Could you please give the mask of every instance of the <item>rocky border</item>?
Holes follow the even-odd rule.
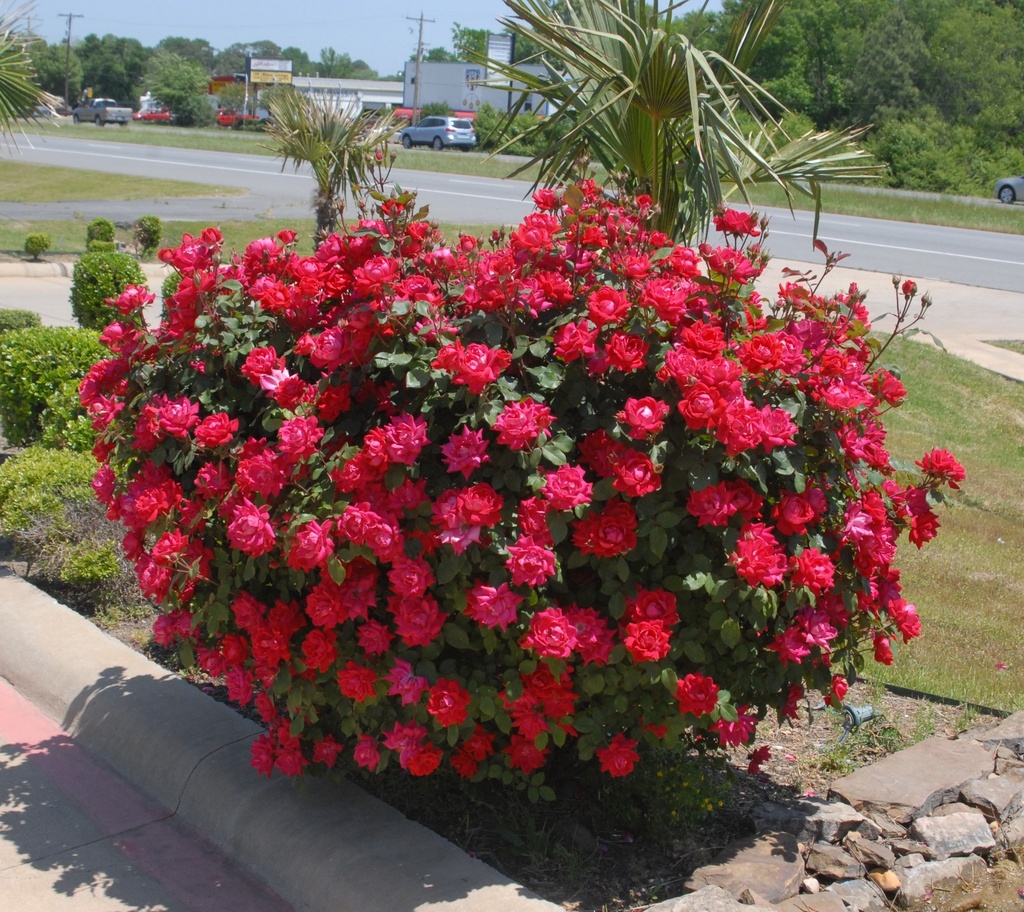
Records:
[[[994,857],[1024,845],[1024,711],[952,739],[932,737],[832,783],[828,800],[808,797],[785,803],[768,802],[753,811],[758,834],[732,844],[709,864],[697,869],[685,884],[690,894],[651,906],[646,912],[739,912],[752,906],[784,912],[882,912],[890,908],[915,909],[923,907],[935,892],[984,879]]]

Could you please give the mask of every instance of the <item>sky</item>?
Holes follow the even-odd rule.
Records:
[[[202,38],[219,50],[237,43],[268,40],[283,48],[296,47],[306,52],[312,60],[319,60],[321,50],[329,47],[365,62],[384,76],[401,72],[405,62],[415,51],[422,14],[424,48],[441,46],[450,49],[453,23],[469,28],[502,31],[497,20],[510,12],[502,0],[295,0],[173,0],[169,3],[143,0],[33,0],[31,14],[31,29],[52,44],[66,40],[69,12],[77,17],[71,20],[72,42],[89,34],[135,38],[149,48],[167,37]],[[691,0],[690,8],[699,9],[699,0]]]

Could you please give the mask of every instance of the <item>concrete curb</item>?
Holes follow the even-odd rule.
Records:
[[[0,262],[0,278],[42,278],[55,277],[70,278],[73,274],[74,262],[42,262],[20,261],[18,262]],[[142,263],[140,265],[144,274],[149,278],[163,278],[171,272],[170,267],[162,263]]]
[[[280,777],[260,778],[249,764],[249,744],[261,729],[162,669],[17,576],[0,577],[0,672],[19,692],[57,722],[81,744],[135,786],[204,835],[303,912],[559,912],[561,907],[543,900],[351,784],[312,780],[300,788]]]

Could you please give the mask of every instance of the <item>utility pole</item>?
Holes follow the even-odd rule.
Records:
[[[416,59],[414,81],[414,95],[412,117],[412,123],[415,124],[418,119],[421,71],[421,67],[423,55],[423,30],[424,22],[434,23],[436,20],[425,20],[422,11],[418,19],[411,17],[405,17],[411,21],[419,21],[419,30]]]
[[[71,42],[72,22],[73,18],[84,18],[83,14],[66,13],[57,15],[62,18],[67,18],[66,48],[65,71],[65,92],[64,101],[66,109],[71,109],[73,106],[69,97],[70,59]]]

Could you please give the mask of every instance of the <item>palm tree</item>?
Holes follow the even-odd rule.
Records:
[[[749,186],[771,182],[784,189],[791,200],[798,193],[815,199],[817,228],[821,183],[873,176],[878,171],[854,144],[862,131],[811,133],[796,137],[786,136],[773,112],[783,109],[746,71],[781,12],[784,0],[754,0],[743,9],[722,53],[700,51],[688,37],[673,28],[672,13],[687,0],[666,5],[650,0],[567,0],[567,15],[559,16],[545,0],[505,0],[514,16],[501,23],[536,47],[546,72],[537,76],[516,65],[487,61],[491,70],[541,96],[568,128],[556,141],[543,142],[530,165],[541,165],[537,185],[554,185],[575,179],[580,159],[597,161],[630,192],[650,194],[659,208],[655,227],[687,242],[704,233],[711,213],[734,192],[746,197]],[[542,139],[548,124],[541,120],[525,135],[528,140]],[[521,112],[528,97],[523,93],[509,117]]]
[[[40,89],[35,81],[35,73],[27,48],[30,37],[20,31],[21,22],[31,6],[8,7],[0,4],[0,134],[13,136],[15,124],[18,118],[32,115],[37,105],[43,104],[53,106],[57,99]]]
[[[267,131],[271,149],[297,169],[303,164],[311,166],[316,184],[314,211],[317,225],[315,241],[317,245],[336,229],[348,190],[366,186],[369,180],[373,154],[396,130],[396,121],[390,113],[379,119],[354,112],[344,96],[308,96],[292,90],[275,92],[268,104],[270,115]]]

